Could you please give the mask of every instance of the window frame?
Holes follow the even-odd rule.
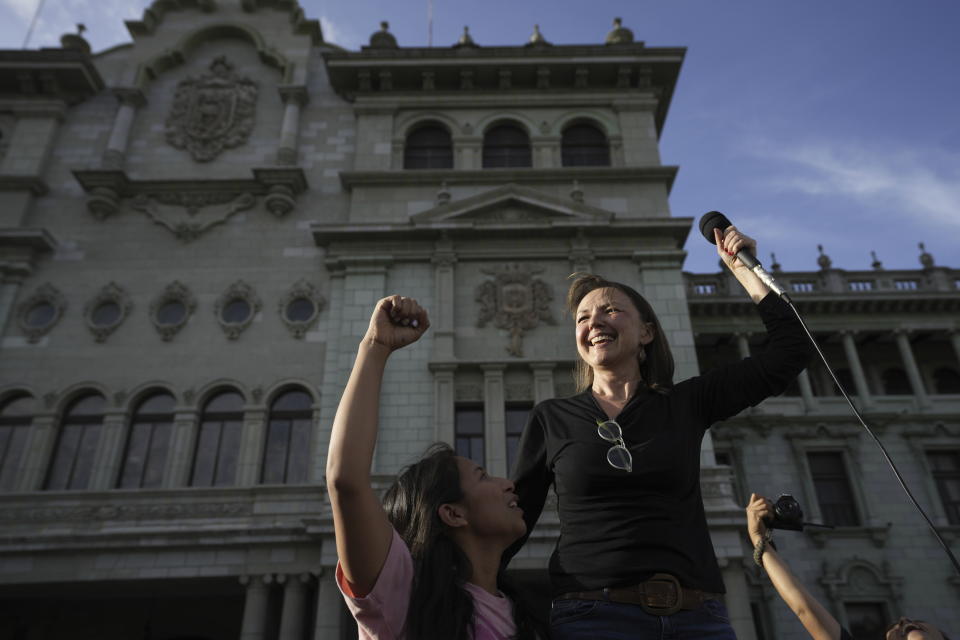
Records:
[[[532,142],[530,134],[526,127],[513,120],[503,120],[490,125],[483,133],[481,152],[481,169],[508,169],[533,168],[533,157]],[[525,147],[518,144],[507,145],[499,143],[495,146],[490,144],[489,139],[493,133],[499,129],[509,129],[517,130],[522,133],[526,141]],[[514,157],[509,151],[503,154],[506,159],[505,163],[492,163],[493,158],[500,156],[488,156],[488,151],[498,149],[515,150],[524,149],[524,155],[517,152],[516,156],[526,163],[515,163],[510,159]]]
[[[103,434],[106,419],[107,399],[103,394],[95,389],[75,394],[57,418],[56,437],[47,462],[47,466],[42,487],[43,491],[66,491],[87,490],[93,477],[97,454]],[[61,487],[50,487],[63,438],[65,429],[72,425],[77,425],[81,427],[80,434],[77,441],[77,449],[72,459],[65,486]],[[94,437],[93,454],[90,461],[90,467],[83,486],[71,486],[76,475],[78,458],[88,429],[96,427],[96,433]],[[82,402],[91,397],[99,397],[102,401],[101,413],[91,414],[71,415],[71,411]]]
[[[150,489],[163,487],[174,438],[176,417],[176,397],[168,389],[156,389],[142,395],[134,410],[127,421],[125,432],[126,436],[119,468],[115,482],[115,489]],[[140,469],[139,478],[135,486],[123,486],[124,474],[128,467],[130,448],[134,435],[134,430],[138,424],[150,424],[150,432],[147,438],[146,455]],[[152,444],[158,427],[165,427],[168,431],[166,448],[161,454],[160,467],[160,478],[158,484],[143,485],[153,452]],[[166,396],[173,400],[170,413],[149,412],[141,413],[141,408],[150,401],[160,396]],[[163,423],[161,419],[169,419]]]
[[[314,435],[314,428],[316,416],[315,397],[305,388],[297,385],[286,387],[275,394],[265,415],[265,419],[258,477],[258,484],[280,484],[284,485],[293,484],[308,484],[310,476],[309,462]],[[274,419],[288,421],[290,427],[287,434],[282,475],[282,479],[278,481],[265,479],[267,471],[267,462],[271,429]],[[305,475],[301,480],[290,481],[290,470],[291,452],[300,450],[294,448],[294,428],[296,420],[306,420],[307,446],[302,449],[304,457],[303,464]],[[309,403],[306,409],[274,409],[275,405],[287,395],[292,393],[300,393],[308,398]]]
[[[607,167],[612,166],[611,157],[611,148],[609,136],[602,126],[595,122],[587,120],[576,120],[565,125],[560,136],[560,166],[565,167]],[[591,129],[599,135],[598,141],[602,139],[602,145],[596,143],[592,144],[572,143],[567,141],[568,131],[578,128],[583,129]],[[602,162],[567,162],[576,157],[590,157],[591,152],[596,152],[602,148],[604,158]]]
[[[403,140],[402,170],[436,170],[453,169],[455,162],[455,152],[452,133],[446,125],[436,120],[424,120],[417,123],[408,128]],[[428,130],[442,131],[446,136],[446,145],[411,145],[411,138]],[[421,166],[411,166],[411,149],[421,149],[439,151],[436,155],[427,154],[425,163]],[[432,162],[436,158],[449,161],[436,164]]]

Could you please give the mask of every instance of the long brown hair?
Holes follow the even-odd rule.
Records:
[[[621,291],[631,300],[640,315],[641,321],[651,324],[653,328],[653,339],[638,356],[638,362],[643,383],[651,389],[663,393],[667,392],[673,385],[674,361],[666,336],[652,307],[646,299],[633,288],[621,283],[607,280],[595,274],[575,273],[569,277],[573,280],[567,293],[566,306],[571,315],[575,317],[578,306],[585,296],[596,289],[611,288]],[[593,371],[589,365],[578,356],[574,371],[574,376],[578,393],[591,387],[593,380]]]
[[[464,585],[472,577],[473,567],[468,557],[454,541],[438,513],[441,504],[460,502],[464,498],[455,452],[446,443],[434,443],[419,461],[402,470],[384,496],[383,503],[390,522],[409,548],[413,559],[414,575],[406,622],[405,635],[410,640],[431,640],[438,639],[467,640],[474,636],[474,601]],[[532,640],[534,636],[534,622],[519,602],[514,591],[505,583],[502,568],[497,578],[498,587],[514,601],[514,617],[517,627],[516,640]]]

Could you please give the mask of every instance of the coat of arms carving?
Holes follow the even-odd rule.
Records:
[[[481,269],[484,273],[494,276],[494,280],[488,280],[477,287],[475,298],[480,305],[477,325],[482,328],[491,320],[496,327],[510,332],[510,341],[506,348],[509,354],[515,357],[523,357],[522,338],[525,331],[536,328],[542,322],[553,325],[555,322],[550,311],[550,302],[553,296],[550,286],[534,276],[544,270],[541,268],[519,264],[510,264],[495,268]]]
[[[223,150],[237,147],[247,140],[255,124],[256,106],[258,90],[254,80],[239,77],[233,70],[233,65],[222,55],[213,60],[210,66],[211,73],[198,77],[189,77],[179,83],[169,117],[166,123],[166,138],[174,148],[188,150],[197,162],[208,162],[217,157]]]

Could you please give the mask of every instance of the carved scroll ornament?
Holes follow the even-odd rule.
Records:
[[[478,326],[483,328],[491,320],[496,327],[510,332],[510,342],[506,348],[509,354],[515,357],[523,357],[522,340],[524,332],[538,327],[541,322],[556,324],[548,306],[553,296],[549,285],[534,276],[544,270],[541,268],[518,264],[513,264],[494,268],[482,269],[483,273],[494,276],[493,280],[485,282],[477,287],[475,299],[479,303]]]

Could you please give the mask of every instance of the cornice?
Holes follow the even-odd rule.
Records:
[[[38,252],[46,252],[55,250],[58,244],[52,235],[45,229],[13,228],[15,229],[0,229],[0,248],[13,247],[19,248],[24,247],[31,249]]]
[[[22,175],[0,175],[0,192],[7,192],[28,191],[34,195],[39,196],[45,195],[49,190],[45,181],[41,178],[36,176]]]
[[[582,183],[626,182],[641,182],[664,183],[671,190],[679,167],[670,165],[635,167],[563,167],[543,169],[535,168],[463,170],[453,169],[429,170],[343,171],[339,174],[343,188],[349,190],[359,187],[384,187],[436,185],[446,182],[448,186],[485,184],[562,182],[571,184],[575,179]]]

